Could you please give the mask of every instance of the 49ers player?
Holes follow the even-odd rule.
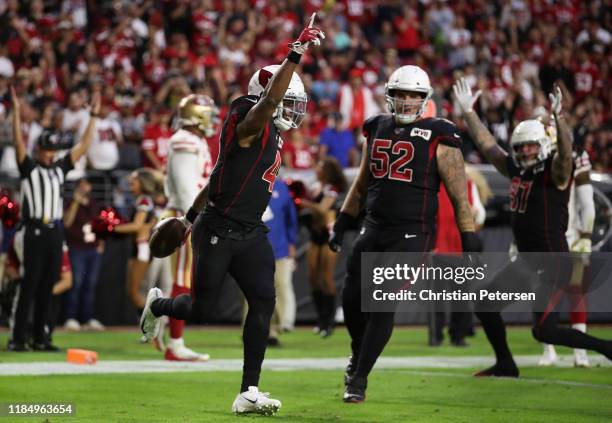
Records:
[[[200,190],[207,185],[213,165],[205,137],[212,137],[215,132],[214,123],[218,112],[213,100],[209,96],[192,94],[181,99],[178,106],[178,118],[179,128],[168,141],[167,173],[165,187],[168,202],[167,209],[161,218],[184,216]],[[190,238],[170,256],[173,284],[171,297],[190,293],[191,281],[192,252],[190,246]],[[176,361],[207,361],[210,355],[197,353],[185,346],[183,338],[184,321],[169,317],[170,338],[165,351],[165,359]]]

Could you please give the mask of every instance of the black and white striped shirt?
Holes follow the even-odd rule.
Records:
[[[32,221],[41,222],[45,224],[62,219],[63,215],[63,186],[66,173],[73,169],[73,164],[69,153],[67,155],[56,161],[50,166],[45,166],[33,160],[33,159],[27,155],[19,167],[21,182],[21,218],[23,222],[27,223]]]

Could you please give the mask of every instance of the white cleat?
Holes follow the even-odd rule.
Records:
[[[544,351],[542,356],[537,365],[546,367],[555,365],[558,360],[558,357],[556,353],[555,349],[553,345],[545,344],[544,347]]]
[[[65,331],[79,331],[81,330],[81,326],[79,322],[75,319],[69,319],[65,322],[64,327]]]
[[[210,358],[209,354],[200,354],[184,346],[184,341],[181,337],[180,339],[170,339],[167,346],[165,353],[165,359],[171,361],[180,361],[201,362],[208,361]]]
[[[232,412],[239,414],[253,413],[270,416],[275,414],[281,408],[281,402],[275,399],[269,398],[269,393],[265,393],[259,392],[258,388],[254,386],[250,386],[247,391],[238,394],[232,406]]]
[[[574,349],[574,366],[578,368],[586,368],[590,367],[590,363],[587,354],[586,350],[582,349]]]
[[[159,334],[161,327],[161,318],[154,316],[151,310],[151,305],[154,300],[158,298],[162,298],[162,291],[158,288],[151,288],[147,296],[144,308],[140,320],[140,327],[143,333],[143,336],[140,342],[147,342],[159,336]]]
[[[102,323],[95,319],[90,319],[87,323],[83,325],[83,329],[85,330],[92,331],[103,331],[106,329],[104,325]]]

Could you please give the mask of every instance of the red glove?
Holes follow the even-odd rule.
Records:
[[[325,37],[325,34],[318,28],[314,28],[308,27],[304,28],[297,40],[289,45],[290,49],[301,55],[305,53],[310,43],[318,46]]]

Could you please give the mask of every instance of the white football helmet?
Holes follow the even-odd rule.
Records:
[[[428,75],[424,70],[417,66],[407,65],[396,69],[391,75],[385,86],[385,95],[390,112],[394,115],[396,122],[402,124],[407,124],[412,122],[419,118],[425,110],[427,102],[431,97],[433,92]],[[404,100],[395,98],[394,93],[395,90],[417,92],[422,94],[422,99],[418,100],[408,99]]]
[[[548,134],[544,125],[538,120],[526,120],[519,123],[514,130],[511,136],[510,143],[513,159],[516,165],[525,169],[530,167],[547,159],[551,153],[552,149],[552,141]],[[518,154],[518,147],[526,144],[539,144],[538,156],[534,159],[527,159]]]
[[[281,131],[285,131],[290,129],[299,127],[304,118],[306,112],[307,96],[302,80],[296,73],[293,73],[289,86],[282,101],[278,106],[273,115],[275,126]],[[251,78],[248,85],[248,95],[261,96],[265,88],[275,73],[280,67],[280,65],[269,65],[257,71]]]

